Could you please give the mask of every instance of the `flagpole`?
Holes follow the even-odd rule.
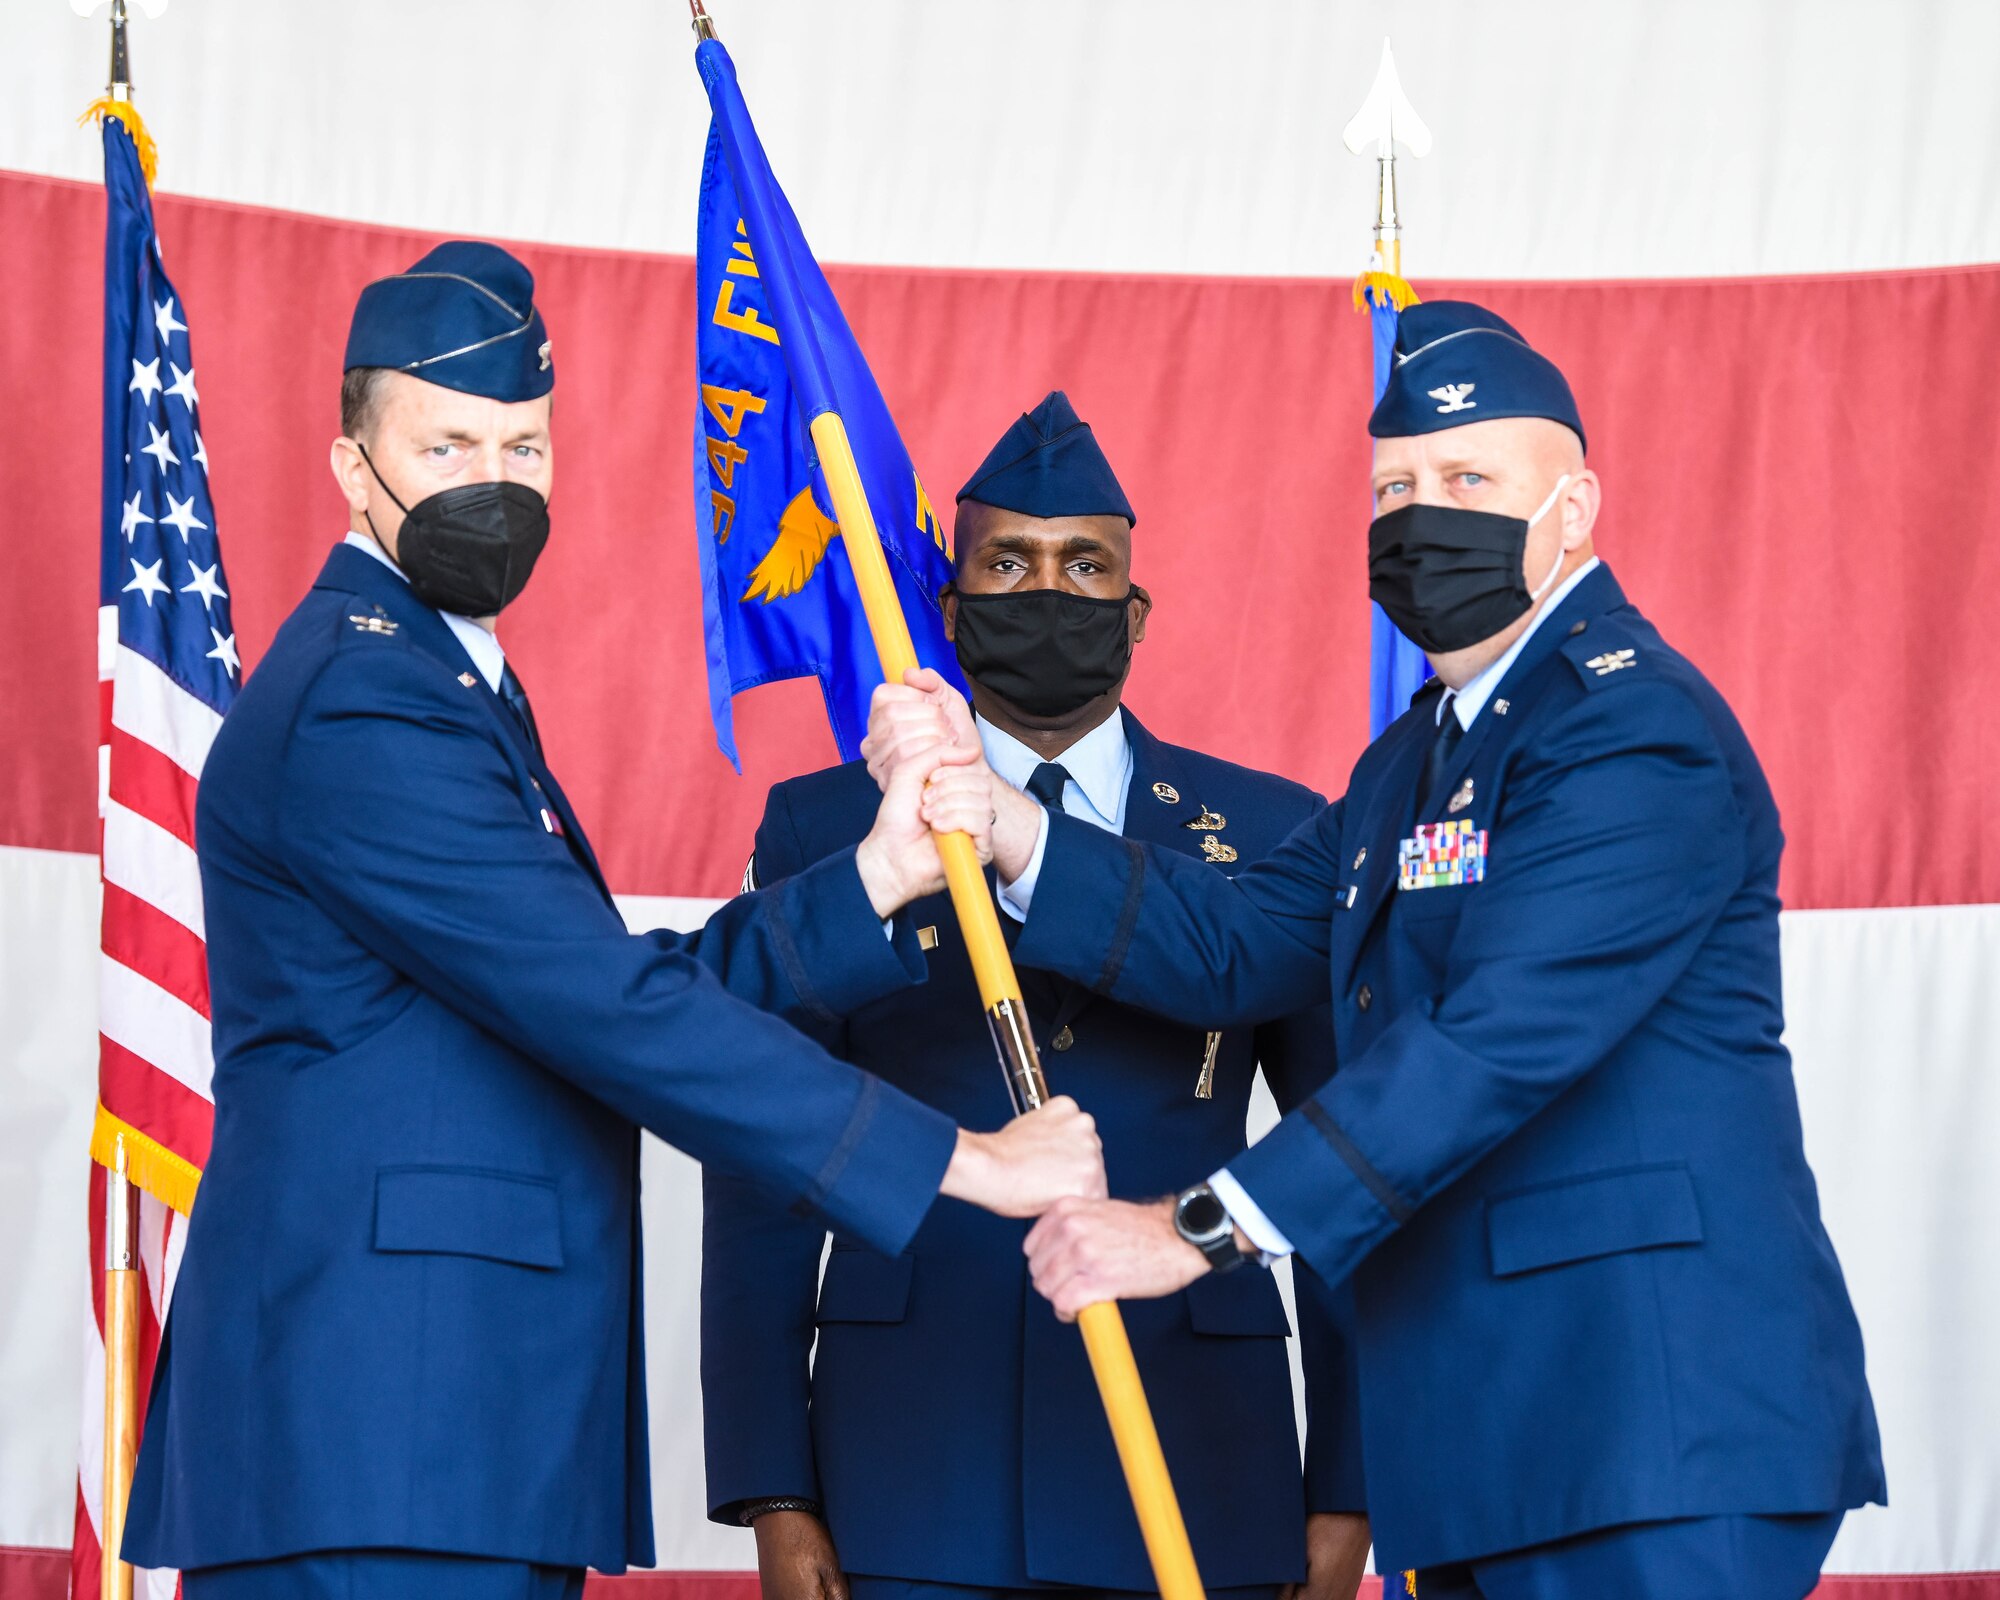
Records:
[[[1121,1314],[1114,1302],[1086,1307],[1077,1318],[1109,1422],[1162,1600],[1203,1600],[1203,1590],[1183,1520]],[[1032,1110],[1045,1102],[1049,1094],[1018,981],[974,842],[964,833],[948,833],[935,839],[955,911],[1016,1111]],[[843,421],[836,410],[822,401],[808,426],[886,682],[901,683],[907,671],[920,665]],[[786,248],[776,229],[760,225],[772,215],[766,199],[738,173],[738,195],[758,259],[775,265]],[[795,370],[816,376],[804,389],[831,395],[809,316],[796,316],[781,323]],[[702,0],[690,0],[694,33],[703,42],[717,37]],[[765,275],[776,297],[787,273]]]
[[[138,1189],[128,1178],[125,1139],[117,1136],[113,1166],[105,1175],[104,1339],[106,1360],[103,1477],[100,1525],[100,1600],[132,1600],[133,1570],[119,1557],[137,1445],[137,1373],[139,1340],[138,1227]]]
[[[134,1570],[119,1557],[137,1451],[137,1380],[139,1356],[139,1294],[137,1244],[140,1193],[129,1177],[125,1137],[115,1138],[113,1160],[105,1175],[103,1290],[105,1370],[105,1396],[100,1525],[100,1600],[133,1600]],[[107,97],[114,103],[131,104],[133,90],[129,59],[127,0],[111,0],[111,34]]]

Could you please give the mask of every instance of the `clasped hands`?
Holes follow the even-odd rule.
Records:
[[[888,916],[908,901],[944,888],[935,834],[961,832],[971,838],[982,862],[992,862],[1003,883],[1020,877],[1031,860],[1044,818],[1041,805],[1000,779],[987,765],[970,709],[961,695],[929,669],[912,669],[901,685],[884,684],[875,693],[862,754],[884,797],[875,823],[856,860],[878,914]],[[1171,1199],[1138,1204],[1108,1199],[1101,1164],[1095,1185],[1049,1194],[1042,1204],[1008,1213],[1041,1216],[1025,1243],[1034,1284],[1065,1321],[1095,1301],[1158,1297],[1178,1290],[1208,1270],[1207,1261],[1173,1229]],[[992,1136],[964,1136],[1006,1139],[1045,1118],[1090,1120],[1064,1095]]]

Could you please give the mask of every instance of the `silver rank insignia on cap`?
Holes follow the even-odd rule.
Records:
[[[1474,797],[1474,782],[1469,776],[1452,795],[1446,807],[1448,814],[1455,814],[1471,804]]]
[[[386,616],[374,614],[357,614],[349,616],[348,620],[361,632],[382,635],[394,635],[398,630],[399,624]]]
[[[1212,812],[1205,807],[1196,819],[1185,822],[1182,826],[1193,831],[1218,831],[1227,828],[1227,818],[1221,814]]]
[[[1165,803],[1177,803],[1180,798],[1178,791],[1169,783],[1162,781],[1155,783],[1152,787],[1152,791],[1158,799]]]
[[[1202,840],[1202,851],[1205,858],[1211,862],[1220,863],[1235,862],[1238,858],[1238,852],[1233,848],[1223,843],[1211,833]]]
[[[1585,665],[1601,677],[1634,665],[1635,652],[1631,647],[1601,654],[1588,660]]]
[[[539,370],[546,371],[552,365],[551,341],[544,341],[538,350]]]

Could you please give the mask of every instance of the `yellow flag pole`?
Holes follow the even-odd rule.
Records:
[[[104,1290],[105,1403],[100,1530],[101,1550],[100,1600],[133,1600],[133,1570],[119,1558],[137,1446],[137,1376],[139,1333],[139,1297],[137,1249],[138,1190],[128,1179],[123,1135],[115,1143],[114,1162],[106,1176]]]
[[[1202,1600],[1203,1588],[1121,1314],[1114,1303],[1086,1307],[1078,1319],[1162,1600]],[[960,832],[936,839],[952,900],[1001,1060],[1018,1109],[1034,1109],[1049,1095],[1017,980],[973,840]],[[812,420],[810,430],[886,680],[896,684],[919,663],[841,417],[829,411]]]

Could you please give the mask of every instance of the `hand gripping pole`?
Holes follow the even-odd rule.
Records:
[[[1203,1600],[1203,1588],[1120,1311],[1108,1301],[1084,1308],[1078,1319],[1162,1600]],[[960,832],[936,838],[952,902],[968,950],[997,1051],[1017,1112],[1038,1108],[1049,1097],[1019,985],[973,840]],[[843,423],[835,412],[814,417],[810,429],[886,681],[901,684],[905,671],[919,664]]]

